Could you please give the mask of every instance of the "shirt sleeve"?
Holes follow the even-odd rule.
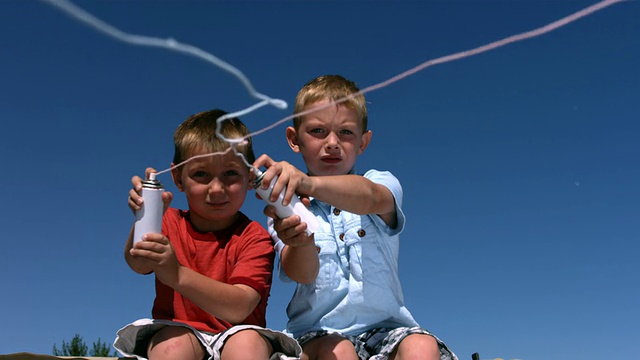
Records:
[[[395,201],[397,221],[397,226],[394,228],[389,228],[379,216],[370,216],[379,228],[384,230],[387,235],[391,236],[400,234],[403,230],[405,225],[405,216],[402,210],[403,191],[399,181],[390,171],[382,171],[371,169],[364,174],[364,177],[377,184],[383,185],[390,190]]]
[[[252,287],[264,298],[268,297],[272,281],[272,273],[274,262],[275,254],[272,241],[268,234],[261,225],[256,222],[252,222],[245,231],[243,245],[237,249],[238,254],[237,261],[233,269],[233,273],[229,279],[229,283],[234,284],[243,284]]]

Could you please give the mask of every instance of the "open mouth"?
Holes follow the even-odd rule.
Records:
[[[322,158],[322,161],[326,163],[332,164],[339,163],[341,160],[341,158],[337,157],[324,157],[326,158]]]

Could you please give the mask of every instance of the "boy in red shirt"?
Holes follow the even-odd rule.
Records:
[[[113,346],[123,354],[141,359],[282,359],[297,359],[301,352],[299,345],[289,336],[266,328],[266,307],[271,285],[273,265],[275,255],[271,238],[263,227],[240,212],[253,176],[243,159],[232,151],[229,143],[216,136],[216,120],[227,113],[220,110],[212,110],[191,116],[180,125],[174,135],[175,152],[171,173],[175,186],[186,195],[189,207],[188,211],[168,207],[173,197],[170,192],[163,192],[163,202],[166,210],[162,222],[162,234],[149,233],[133,245],[133,228],[125,245],[125,258],[131,269],[140,274],[155,273],[156,295],[152,312],[153,319],[141,319],[119,330]],[[220,135],[228,139],[246,138],[250,132],[239,119],[234,118],[221,121]],[[142,207],[141,178],[134,175],[128,201],[129,206],[134,212]],[[233,145],[249,164],[254,161],[251,139],[247,137],[245,142]],[[145,173],[147,177],[156,170],[148,168]]]

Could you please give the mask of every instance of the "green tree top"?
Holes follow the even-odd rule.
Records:
[[[54,343],[53,350],[53,355],[58,356],[87,356],[87,352],[88,348],[81,336],[76,333],[72,340],[68,343],[63,340],[61,349],[60,351]],[[117,357],[116,352],[111,353],[110,351],[111,347],[105,342],[101,342],[100,337],[97,342],[92,343],[92,348],[88,356],[97,357]]]

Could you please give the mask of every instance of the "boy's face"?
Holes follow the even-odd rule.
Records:
[[[174,181],[179,190],[185,193],[191,213],[191,221],[195,229],[201,232],[217,231],[229,227],[235,220],[239,211],[245,200],[250,180],[250,173],[248,168],[234,152],[230,151],[220,155],[208,156],[189,161],[180,168],[172,171]],[[206,152],[198,152],[191,156],[206,154]]]
[[[362,153],[368,145],[372,135],[371,131],[363,132],[362,126],[356,111],[343,105],[332,105],[304,116],[297,133],[293,127],[287,128],[287,138],[293,151],[301,153],[310,175],[341,175],[349,173],[354,166],[358,155]],[[323,100],[306,107],[305,111],[314,107],[320,107],[328,105],[329,101]]]

